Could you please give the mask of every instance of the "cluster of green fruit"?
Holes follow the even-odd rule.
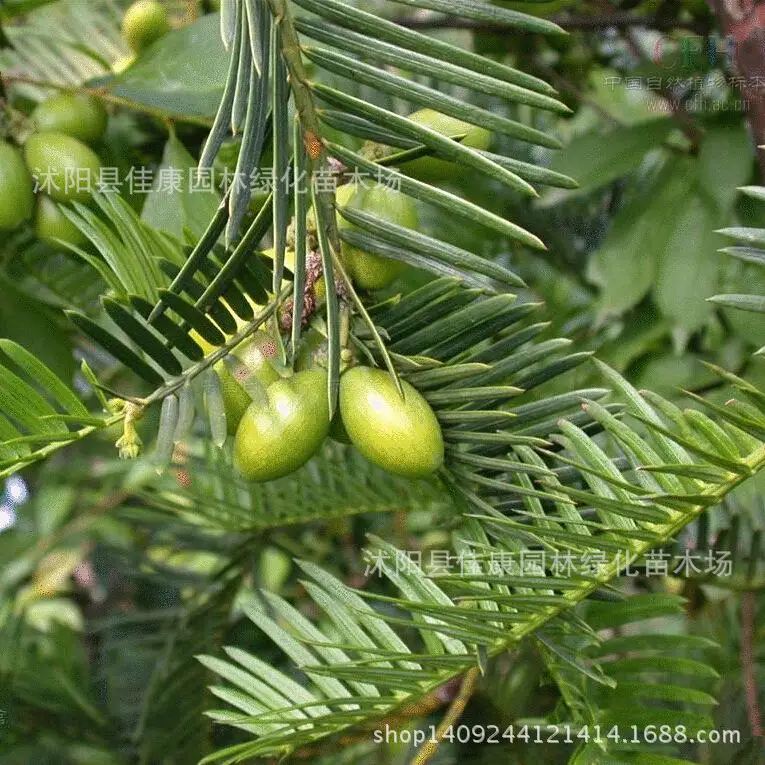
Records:
[[[261,332],[232,352],[237,362],[233,368],[220,361],[215,368],[220,379],[229,431],[234,437],[234,460],[238,471],[249,480],[263,482],[285,476],[302,466],[313,456],[327,437],[355,446],[370,461],[389,472],[412,478],[427,477],[437,471],[444,461],[444,442],[439,422],[425,398],[406,381],[401,381],[402,394],[391,376],[384,370],[351,365],[340,375],[339,412],[330,420],[327,396],[327,373],[322,360],[322,342],[313,330],[308,332],[296,357],[295,371],[283,369],[276,362],[276,344],[272,336]],[[389,222],[414,230],[418,225],[417,211],[409,196],[381,183],[345,183],[336,190],[337,209],[356,208]],[[400,275],[402,264],[343,242],[340,255],[346,271],[358,288],[372,291],[386,288]],[[492,137],[487,131],[430,110],[420,110],[409,118],[444,135],[458,137],[465,145],[486,150]],[[400,172],[433,183],[447,181],[453,174],[453,165],[434,157],[423,157],[401,164]],[[307,219],[308,250],[316,248],[316,217],[312,209]],[[363,148],[367,155],[377,158],[393,152],[389,148],[370,143]],[[319,303],[326,288],[322,278],[311,282]],[[341,232],[354,227],[338,212],[337,224]],[[294,251],[288,250],[284,261],[289,269],[294,267]]]
[[[106,129],[107,115],[101,103],[89,95],[62,93],[39,104],[30,117],[34,131],[27,139],[21,151],[7,141],[0,142],[0,230],[11,230],[33,217],[35,230],[40,239],[51,242],[59,240],[81,245],[83,239],[81,233],[64,215],[57,203],[87,202],[99,178],[102,165],[98,155],[87,145],[99,141]],[[35,201],[33,173],[41,190]]]
[[[317,362],[312,348],[304,348],[298,358],[295,372],[281,368],[276,360],[276,343],[266,332],[259,332],[232,352],[238,364],[232,369],[221,361],[214,367],[220,379],[229,432],[234,434],[234,462],[241,475],[250,481],[265,482],[288,475],[306,463],[317,451],[327,437],[354,445],[367,459],[389,472],[413,478],[429,476],[441,466],[444,456],[444,444],[440,426],[432,409],[422,395],[407,382],[402,381],[403,398],[388,372],[363,366],[352,366],[340,376],[339,412],[330,420],[327,392],[327,371]]]
[[[352,208],[368,212],[385,221],[415,230],[419,223],[416,207],[408,196],[390,186],[378,183],[370,183],[362,178],[360,183],[353,182],[338,186],[336,193],[336,206],[341,209]],[[390,286],[401,273],[403,267],[401,262],[366,252],[343,241],[341,256],[349,275],[357,286],[366,290],[379,290]],[[442,114],[431,109],[423,109],[409,115],[408,119],[443,135],[458,137],[463,145],[480,150],[489,148],[492,137],[489,131]],[[403,174],[433,184],[449,181],[454,175],[454,164],[431,156],[425,156],[402,163],[398,168]],[[370,158],[379,159],[393,153],[393,149],[369,141],[362,150]],[[355,228],[338,213],[337,224],[340,231]],[[312,213],[307,223],[309,237],[315,234],[316,223]]]

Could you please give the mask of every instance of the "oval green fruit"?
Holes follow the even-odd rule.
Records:
[[[242,388],[224,362],[220,361],[213,367],[220,380],[226,418],[227,431],[229,435],[234,435],[245,412],[252,400],[248,393]]]
[[[34,222],[36,235],[40,239],[54,245],[61,241],[77,246],[85,244],[87,240],[80,230],[68,219],[58,205],[48,195],[42,194],[38,198]]]
[[[122,36],[134,52],[140,52],[167,33],[170,29],[170,23],[168,14],[163,5],[155,0],[137,0],[126,10],[122,24]]]
[[[423,109],[410,114],[408,120],[429,128],[445,136],[455,136],[464,134],[461,144],[468,147],[480,150],[488,149],[492,141],[492,133],[485,129],[446,115],[431,109]],[[451,179],[459,169],[454,163],[431,156],[426,156],[402,164],[400,169],[403,173],[427,182],[436,183]]]
[[[300,344],[295,359],[294,367],[296,371],[300,371],[312,369],[326,369],[328,362],[328,346],[326,337],[319,332],[314,327],[302,335]],[[347,444],[351,443],[342,421],[339,409],[334,415],[330,424],[329,437],[340,443]]]
[[[115,60],[112,65],[112,72],[115,74],[120,74],[129,68],[136,60],[136,55],[125,55],[127,56],[122,56]]]
[[[306,332],[302,333],[299,345],[295,356],[294,367],[296,371],[301,371],[314,368],[321,365],[316,362],[326,360],[327,338],[315,328],[309,328]]]
[[[328,434],[330,421],[327,394],[327,373],[322,370],[308,370],[276,381],[267,388],[265,402],[253,401],[244,414],[236,434],[234,446],[234,465],[245,479],[260,482],[274,480],[292,473],[308,461],[316,452]]]
[[[13,146],[6,142],[0,141],[0,230],[7,230],[12,229],[31,217],[34,203],[33,181],[25,164],[21,153]]]
[[[380,184],[375,184],[370,188],[358,187],[353,194],[344,189],[355,190],[351,184],[338,188],[337,197],[337,207],[357,208],[384,220],[407,228],[416,229],[418,225],[418,218],[416,208],[409,197],[393,188]],[[343,241],[341,252],[344,263],[355,283],[360,287],[367,290],[378,290],[389,286],[401,273],[403,266],[401,262],[382,257],[362,250]],[[340,229],[351,229],[356,228],[338,214],[338,225]]]
[[[402,381],[404,399],[400,396],[392,378],[387,371],[359,366],[346,371],[340,378],[339,403],[343,424],[354,446],[371,462],[392,473],[414,478],[430,476],[442,465],[444,458],[444,443],[440,426],[432,409],[422,395],[409,383]]]
[[[32,119],[40,131],[63,133],[86,143],[92,143],[100,139],[105,132],[108,118],[106,111],[98,100],[88,95],[62,93],[39,104],[32,114]]]
[[[252,376],[265,388],[282,377],[270,361],[274,356],[276,349],[272,338],[266,332],[256,332],[251,339],[234,349],[232,353],[243,365],[243,371]],[[214,368],[220,379],[226,415],[228,432],[231,436],[235,433],[246,410],[252,402],[252,398],[237,378],[236,373],[231,371],[224,361],[219,361]]]
[[[59,202],[87,202],[98,183],[102,165],[100,159],[90,148],[80,141],[68,135],[57,132],[41,132],[31,136],[23,148],[27,166],[37,179],[39,186],[55,200]]]
[[[282,550],[273,546],[267,546],[262,552],[259,563],[259,583],[262,589],[268,590],[274,592],[280,592],[283,586],[289,577],[292,570],[292,558]]]

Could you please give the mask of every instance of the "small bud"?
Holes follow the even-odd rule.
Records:
[[[112,398],[107,401],[106,407],[108,412],[114,414],[119,413],[123,411],[126,403],[124,400],[117,398]]]

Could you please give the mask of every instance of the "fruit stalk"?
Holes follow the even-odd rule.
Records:
[[[350,321],[351,317],[349,307],[347,303],[344,300],[340,307],[340,343],[341,349],[345,349],[348,347],[350,334]]]

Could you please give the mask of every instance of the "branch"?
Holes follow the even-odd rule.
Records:
[[[268,0],[269,6],[281,33],[283,55],[288,71],[290,85],[303,134],[303,139],[312,176],[332,169],[325,142],[321,136],[321,128],[307,74],[303,64],[299,37],[290,13],[287,0]],[[340,257],[341,245],[335,210],[335,189],[321,189],[314,192],[317,209],[317,222],[326,221],[326,233],[333,267],[339,274],[358,311],[369,328],[399,392],[403,396],[403,390],[388,351],[366,309],[358,296]]]
[[[160,109],[155,108],[114,95],[105,88],[95,88],[68,83],[64,84],[48,80],[44,80],[20,74],[0,74],[0,85],[4,82],[10,84],[17,83],[52,89],[61,91],[72,92],[88,95],[114,105],[123,107],[155,117],[167,122],[183,122],[209,128],[212,124],[211,120],[199,117],[195,117],[179,114],[169,114]]]
[[[290,85],[303,134],[304,143],[312,176],[329,166],[329,159],[324,142],[321,137],[320,125],[302,58],[299,39],[286,0],[267,0],[281,33],[282,43],[282,54],[288,69]],[[333,251],[339,253],[339,236],[335,220],[334,207],[334,191],[322,189],[316,193],[317,200],[325,212],[323,218],[329,222],[328,230],[329,240]]]
[[[712,506],[719,504],[722,498],[754,474],[765,468],[765,445],[761,445],[747,457],[742,459],[740,472],[729,472],[720,483],[707,484],[692,496],[700,498],[696,503],[673,515],[668,522],[654,525],[652,537],[635,540],[628,548],[601,567],[599,572],[574,589],[567,590],[555,604],[544,607],[527,620],[511,627],[506,634],[487,646],[486,657],[490,659],[505,652],[558,616],[565,613],[589,597],[596,591],[609,584],[648,552],[674,538],[678,532]],[[398,705],[376,713],[372,712],[370,718],[362,721],[344,721],[336,733],[326,735],[332,739],[320,746],[309,745],[295,751],[294,756],[302,759],[326,748],[331,752],[344,744],[362,740],[359,736],[363,731],[378,730],[383,723],[408,719],[413,716],[419,717],[430,712],[443,701],[441,691],[460,679],[466,680],[469,673],[477,671],[475,655],[466,652],[464,656],[465,664],[423,684],[420,689],[399,700]],[[461,713],[462,708],[458,706],[446,716]],[[470,515],[479,520],[488,516]],[[249,717],[242,717],[242,721],[249,721]]]
[[[579,101],[588,105],[602,117],[606,120],[620,126],[626,125],[626,122],[619,116],[608,110],[593,97],[588,94],[557,72],[552,67],[545,64],[537,64],[539,70],[551,83],[555,88],[561,92],[566,93],[574,97]]]
[[[34,548],[34,556],[42,556],[57,544],[68,537],[86,532],[91,521],[117,508],[131,496],[129,491],[121,489],[106,495],[84,512],[49,535],[41,537],[37,542]]]
[[[435,732],[434,738],[425,742],[410,765],[426,765],[435,755],[442,741],[449,731],[462,715],[467,704],[474,691],[480,672],[479,668],[475,667],[465,673],[459,692],[447,710],[441,722]]]
[[[292,752],[290,756],[295,759],[304,760],[336,752],[338,747],[350,745],[369,741],[369,734],[386,726],[393,727],[410,723],[413,718],[422,718],[438,710],[450,700],[455,698],[455,692],[460,679],[456,676],[439,685],[416,701],[407,703],[392,714],[378,719],[366,725],[359,726],[360,731],[349,734],[343,735],[317,746],[306,746]],[[466,679],[470,669],[462,676]]]
[[[632,546],[624,557],[617,556],[602,569],[598,576],[594,577],[581,587],[567,591],[562,597],[565,602],[558,605],[546,607],[516,630],[512,630],[505,639],[500,640],[488,650],[488,657],[493,657],[505,651],[542,627],[551,620],[582,602],[602,587],[609,584],[652,549],[674,538],[678,532],[700,515],[704,513],[709,505],[705,502],[689,507],[687,511],[678,514],[672,521],[655,530],[657,538],[649,540],[641,540]],[[747,458],[742,461],[748,469],[746,473],[729,474],[726,480],[718,484],[711,484],[704,487],[699,494],[717,500],[710,504],[717,504],[728,494],[752,475],[765,468],[765,446],[760,446]],[[441,677],[434,685],[439,686],[449,679]],[[407,700],[404,705],[411,707],[413,701]],[[425,689],[425,694],[432,693],[434,688]],[[457,670],[452,677],[459,675],[462,670]]]

